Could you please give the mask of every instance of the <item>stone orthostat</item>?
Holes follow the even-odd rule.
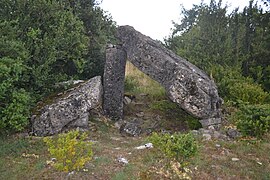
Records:
[[[107,46],[106,53],[106,62],[104,71],[103,84],[104,91],[103,100],[103,108],[104,114],[114,120],[117,120],[122,119],[123,115],[123,110],[124,90],[125,68],[127,57],[126,52],[127,51],[123,50],[122,46],[114,45],[109,45]]]

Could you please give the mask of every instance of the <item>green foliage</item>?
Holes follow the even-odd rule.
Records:
[[[242,82],[236,82],[238,83],[231,84],[228,88],[229,92],[227,96],[230,100],[237,101],[241,100],[241,101],[252,104],[263,104],[266,100],[267,96],[269,96],[269,94],[263,91],[263,89],[258,85],[254,83]]]
[[[18,25],[20,32],[20,39],[25,42],[25,46],[29,51],[31,56],[28,60],[24,62],[31,70],[29,73],[29,84],[31,88],[30,91],[33,91],[37,94],[43,95],[49,92],[53,91],[53,85],[58,82],[74,78],[81,73],[86,62],[83,57],[87,52],[88,42],[88,38],[85,34],[83,23],[70,11],[65,10],[61,5],[54,0],[52,1],[36,0],[38,1],[18,1],[18,5],[13,10],[13,19],[18,19]]]
[[[14,90],[9,98],[7,103],[0,115],[1,120],[0,124],[0,128],[3,129],[7,128],[6,129],[18,131],[22,130],[27,126],[29,122],[28,117],[30,114],[30,108],[29,101],[30,103],[30,98],[29,94],[22,89],[21,89],[17,91]]]
[[[28,125],[28,119],[30,112],[30,107],[31,99],[29,93],[25,91],[22,87],[24,87],[23,80],[20,78],[23,78],[23,74],[26,70],[26,68],[22,62],[28,59],[28,52],[25,48],[22,42],[16,39],[17,21],[12,21],[8,22],[4,21],[0,23],[1,30],[0,35],[1,35],[0,44],[0,106],[0,128],[1,130],[5,129],[7,131],[17,131],[21,130]]]
[[[83,168],[86,163],[91,160],[93,155],[92,148],[92,143],[86,141],[87,135],[86,133],[82,133],[81,135],[79,131],[71,131],[65,134],[59,134],[57,138],[52,139],[48,137],[44,138],[44,142],[48,145],[48,150],[53,158],[56,158],[56,162],[53,166],[58,170],[68,172],[75,170],[79,171],[79,170]]]
[[[153,102],[150,106],[151,109],[155,110],[164,111],[162,112],[178,109],[180,108],[177,104],[172,102],[168,100],[164,100],[160,101],[157,101]]]
[[[30,1],[20,0],[14,1],[4,0],[0,0],[0,36],[1,34],[0,44],[0,129],[13,130],[22,130],[28,123],[30,108],[34,103],[55,91],[56,91],[55,84],[64,81],[72,79],[88,79],[94,76],[102,74],[105,55],[105,45],[109,39],[113,39],[113,31],[115,27],[110,17],[105,14],[96,4],[95,0],[66,1],[54,0],[40,0]]]
[[[0,157],[7,157],[5,156],[11,155],[15,157],[17,157],[19,156],[28,149],[30,145],[29,142],[24,139],[18,139],[15,141],[10,141],[10,138],[9,138],[5,136],[0,136]]]
[[[203,127],[202,126],[202,125],[198,119],[191,116],[188,116],[191,118],[186,119],[186,122],[189,128],[189,129],[193,130],[197,130]]]
[[[254,104],[262,104],[266,102],[269,97],[269,93],[265,92],[260,85],[255,83],[251,78],[247,78],[241,75],[240,69],[227,67],[225,68],[221,66],[215,66],[212,70],[213,76],[217,83],[221,96],[225,97],[225,101],[240,102],[240,101],[245,103]]]
[[[116,41],[114,36],[115,30],[115,24],[110,16],[103,11],[99,6],[97,6],[98,2],[95,0],[75,0],[77,1],[71,0],[73,1],[65,1],[67,7],[70,7],[75,15],[79,17],[79,19],[83,22],[86,32],[86,34],[89,38],[88,49],[87,53],[84,57],[86,61],[81,78],[87,78],[92,77],[98,75],[103,75],[103,72],[105,60],[105,49],[107,42],[112,42],[112,43]]]
[[[154,133],[149,137],[149,141],[153,143],[154,147],[156,147],[169,158],[175,159],[181,162],[182,162],[195,155],[198,151],[198,146],[196,141],[191,133],[185,134],[175,133],[171,135],[172,134],[160,134]]]
[[[243,135],[255,136],[261,138],[265,133],[270,132],[270,107],[269,103],[264,105],[243,105],[240,109],[233,117],[237,124],[237,128],[243,133]]]

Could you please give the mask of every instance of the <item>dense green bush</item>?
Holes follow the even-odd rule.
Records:
[[[0,33],[1,37],[0,42],[0,128],[1,130],[5,129],[6,131],[10,130],[14,131],[22,130],[28,123],[28,117],[30,113],[30,105],[31,99],[28,92],[23,89],[24,85],[23,74],[28,68],[22,63],[29,58],[28,52],[21,41],[17,39],[16,33],[17,29],[17,21],[2,21],[0,24]]]
[[[270,132],[270,107],[269,103],[264,105],[244,105],[240,107],[240,109],[233,117],[237,124],[237,128],[245,135],[260,137],[262,137],[265,133]]]
[[[0,129],[13,130],[18,131],[22,130],[28,125],[29,121],[28,116],[29,118],[30,110],[30,105],[31,99],[29,95],[30,94],[24,91],[26,90],[21,89],[19,90],[13,90],[12,94],[10,95],[7,103],[3,110],[0,114],[0,120],[1,118],[0,125]]]
[[[0,0],[0,36],[1,34],[0,44],[0,129],[18,130],[22,130],[27,124],[30,113],[30,105],[55,91],[55,84],[59,82],[74,79],[88,79],[94,76],[102,74],[105,55],[105,45],[112,36],[115,27],[109,16],[106,16],[102,9],[97,7],[95,0],[66,1],[52,0],[32,0],[28,1],[22,0],[13,1],[5,0]]]
[[[75,170],[78,171],[83,168],[86,163],[91,160],[93,155],[92,148],[92,143],[86,141],[87,135],[86,133],[81,133],[77,130],[75,131],[71,131],[65,134],[59,134],[56,138],[52,138],[48,137],[44,138],[44,142],[46,143],[48,147],[48,151],[49,151],[52,158],[56,158],[56,162],[53,166],[58,170],[68,172]]]
[[[261,86],[258,85],[254,83],[242,82],[236,82],[238,83],[230,84],[228,87],[229,94],[228,92],[227,98],[234,101],[240,100],[246,103],[255,104],[261,104],[265,103],[266,100],[269,95],[269,94],[262,89]]]
[[[265,92],[259,84],[254,83],[252,79],[251,78],[247,78],[241,75],[239,68],[231,68],[227,67],[225,68],[221,66],[212,66],[212,71],[214,78],[217,83],[219,90],[221,96],[224,97],[225,101],[231,101],[236,102],[240,101],[245,103],[254,104],[262,104],[266,102],[269,97],[269,93]]]
[[[171,135],[172,134],[160,134],[154,133],[149,137],[149,141],[153,143],[154,147],[156,147],[157,148],[169,158],[175,159],[178,161],[183,162],[196,154],[198,150],[198,146],[196,141],[191,133],[185,134],[175,133]]]

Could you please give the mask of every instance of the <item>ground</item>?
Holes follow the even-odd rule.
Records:
[[[43,139],[39,137],[31,137],[24,133],[19,133],[0,138],[0,179],[72,179],[115,180],[138,179],[146,180],[165,179],[178,179],[182,178],[203,180],[201,179],[253,179],[270,179],[270,135],[265,136],[263,140],[251,138],[243,138],[227,141],[219,139],[213,139],[208,141],[200,137],[196,139],[199,145],[199,149],[197,155],[185,161],[185,167],[180,168],[178,163],[167,158],[156,147],[149,149],[138,150],[134,148],[149,142],[148,137],[148,131],[144,131],[140,136],[135,137],[123,136],[111,121],[105,118],[92,118],[90,123],[91,125],[89,136],[93,144],[93,150],[94,154],[92,160],[87,164],[83,170],[72,174],[55,170],[48,162],[51,158]],[[198,121],[179,109],[166,98],[165,91],[157,84],[138,72],[134,73],[134,67],[128,64],[127,71],[126,94],[129,96],[136,96],[132,103],[125,106],[125,120],[128,121],[136,118],[143,122],[141,126],[145,129],[151,127],[151,131],[185,132],[195,128],[199,128]],[[129,160],[127,165],[117,161],[121,157]]]

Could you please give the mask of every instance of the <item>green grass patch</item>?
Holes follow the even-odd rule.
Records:
[[[36,178],[42,176],[43,170],[45,168],[45,164],[48,157],[47,158],[46,148],[42,140],[43,139],[22,138],[11,136],[7,137],[2,136],[0,139],[0,179],[31,179]]]
[[[135,180],[137,179],[135,174],[136,170],[136,167],[134,165],[130,164],[129,164],[125,166],[124,169],[121,170],[115,174],[112,178],[112,180]]]

